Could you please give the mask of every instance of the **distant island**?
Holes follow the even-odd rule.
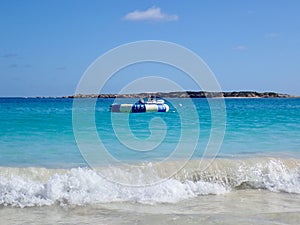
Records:
[[[126,94],[78,94],[69,96],[65,96],[62,98],[142,98],[147,97],[150,95],[157,97],[164,98],[218,98],[222,97],[227,98],[296,98],[300,97],[291,95],[272,92],[266,92],[244,91],[222,92],[193,91],[181,91],[179,92],[158,92],[148,93]]]

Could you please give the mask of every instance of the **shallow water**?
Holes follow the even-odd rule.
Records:
[[[109,99],[99,99],[96,104],[95,119],[96,132],[109,154],[109,160],[103,155],[95,155],[97,159],[94,169],[90,168],[82,155],[74,137],[72,122],[72,99],[0,99],[0,224],[185,224],[300,224],[300,99],[226,99],[226,130],[223,143],[216,156],[204,154],[209,141],[212,118],[208,102],[204,99],[194,99],[189,103],[183,99],[170,99],[171,108],[170,113],[146,114],[117,114],[111,115],[108,109],[113,100]],[[94,127],[82,126],[80,133],[91,149],[98,149],[90,134]],[[90,110],[89,99],[81,99],[82,106],[78,109],[82,116],[84,126]],[[199,125],[200,131],[195,152],[192,148],[193,135],[181,137],[181,130],[186,128],[191,135],[196,133]],[[187,113],[183,124],[181,119],[180,110],[192,110],[194,104],[200,121],[195,123],[195,115]],[[130,149],[134,142],[135,148],[140,143],[145,143],[145,150]],[[176,153],[172,154],[178,142],[186,144]],[[156,143],[163,133],[165,137]],[[127,98],[119,101],[129,101]],[[117,138],[123,138],[123,143]],[[131,139],[133,134],[136,139]]]
[[[69,168],[79,166],[87,166],[77,146],[73,131],[72,120],[72,99],[33,99],[11,98],[0,98],[0,166],[40,166],[44,167]],[[199,139],[195,152],[187,148],[182,150],[182,156],[178,155],[178,159],[186,157],[185,152],[193,153],[193,157],[197,158],[202,157],[210,137],[211,121],[211,112],[208,103],[205,99],[193,99],[192,103],[184,99],[169,99],[171,108],[169,113],[146,113],[126,115],[117,113],[112,115],[108,110],[110,105],[115,100],[109,99],[98,99],[95,110],[95,122],[98,136],[111,156],[121,161],[137,162],[161,160],[169,156],[174,150],[179,141],[187,143],[192,140],[193,135],[180,138],[182,126],[178,110],[184,110],[187,122],[199,124],[200,128]],[[226,99],[226,132],[218,157],[232,157],[255,154],[266,155],[300,157],[300,99]],[[133,151],[127,148],[118,138],[122,137],[126,139],[131,132],[141,142],[151,145],[151,135],[156,138],[161,139],[160,135],[166,133],[162,141],[157,141],[158,147],[150,151]],[[91,108],[90,99],[78,99],[81,102],[79,112],[86,119]],[[85,126],[80,133],[88,139],[92,128]],[[199,123],[195,119],[189,112],[194,106],[198,111]],[[197,127],[193,126],[187,128],[191,135]],[[135,102],[131,99],[122,99],[117,101]],[[120,136],[116,136],[116,127]],[[114,127],[111,125],[114,118]]]
[[[0,211],[0,219],[7,224],[299,224],[300,219],[299,206],[300,199],[299,195],[294,195],[283,193],[274,193],[263,190],[240,190],[223,195],[213,195],[201,196],[188,200],[173,204],[160,204],[146,205],[138,203],[117,203],[97,204],[85,206],[74,206],[70,205],[63,207],[56,205],[44,207],[14,208],[10,207],[3,207]]]

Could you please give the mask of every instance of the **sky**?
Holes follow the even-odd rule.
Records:
[[[296,95],[300,95],[300,1],[294,0],[263,0],[224,1],[210,0],[163,0],[158,1],[150,0],[105,0],[101,1],[91,0],[87,1],[81,0],[1,0],[0,8],[0,96],[61,96],[74,94],[79,81],[90,64],[100,56],[117,46],[132,42],[146,40],[160,40],[175,43],[189,49],[201,57],[213,72],[223,91],[238,91],[242,90],[259,91],[271,91]],[[176,69],[163,66],[147,64],[143,66],[124,68],[120,76],[116,73],[101,92],[110,93],[118,93],[126,83],[130,83],[139,76],[169,74],[187,90],[197,90],[198,86],[187,78],[177,79],[181,76]],[[160,91],[171,91],[164,88]]]

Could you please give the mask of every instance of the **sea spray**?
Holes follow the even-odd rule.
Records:
[[[99,168],[98,171],[85,168],[61,169],[29,168],[0,168],[0,204],[5,206],[10,205],[16,207],[42,206],[55,204],[62,205],[80,205],[117,202],[135,202],[143,204],[174,203],[186,199],[194,198],[201,195],[218,194],[225,194],[231,191],[242,189],[266,189],[273,192],[284,192],[300,194],[300,161],[292,159],[254,158],[252,159],[219,159],[210,164],[205,171],[201,171],[199,165],[200,161],[194,160],[189,162],[183,170],[178,172],[175,176],[153,185],[136,186],[124,185],[120,183],[112,182],[102,175],[111,175],[115,174],[119,176],[125,175],[130,177],[131,182],[138,182],[138,178],[144,180],[148,176],[150,171],[152,176],[159,176],[163,174],[165,170],[172,169],[180,162],[167,162],[163,165],[164,169],[158,171],[151,171],[152,166],[145,167],[146,169],[137,171],[136,166],[128,166],[127,169],[116,167]]]
[[[156,185],[140,187],[130,187],[108,181],[91,169],[85,168],[78,168],[69,170],[64,174],[53,174],[45,184],[21,177],[15,177],[9,178],[0,176],[0,204],[7,206],[8,205],[19,207],[38,206],[56,204],[64,205],[68,204],[75,205],[79,205],[114,202],[136,202],[148,204],[161,203],[174,203],[184,199],[192,198],[198,195],[217,194],[221,194],[228,191],[221,185],[201,181],[195,182],[189,181],[181,182],[175,179],[170,179]]]

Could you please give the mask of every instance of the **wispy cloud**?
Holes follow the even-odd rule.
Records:
[[[60,66],[62,67],[57,67],[56,70],[66,70],[66,67],[64,66]]]
[[[247,49],[248,48],[244,45],[240,45],[236,46],[233,48],[234,50],[243,51]]]
[[[10,67],[8,68],[14,68],[12,69],[17,68],[20,66],[17,64],[12,64],[8,66]]]
[[[55,68],[57,70],[66,70],[68,68],[64,66],[60,66]]]
[[[4,58],[13,58],[18,57],[18,54],[14,53],[7,53],[1,56]]]
[[[176,15],[174,15],[163,13],[159,7],[151,7],[144,11],[136,10],[132,12],[131,12],[124,16],[124,19],[130,21],[155,21],[159,22],[166,21],[176,21],[180,18]]]
[[[249,15],[251,15],[255,13],[255,11],[253,10],[248,10],[247,13]]]
[[[264,38],[269,39],[273,39],[278,37],[280,35],[277,33],[268,33],[264,35]]]

